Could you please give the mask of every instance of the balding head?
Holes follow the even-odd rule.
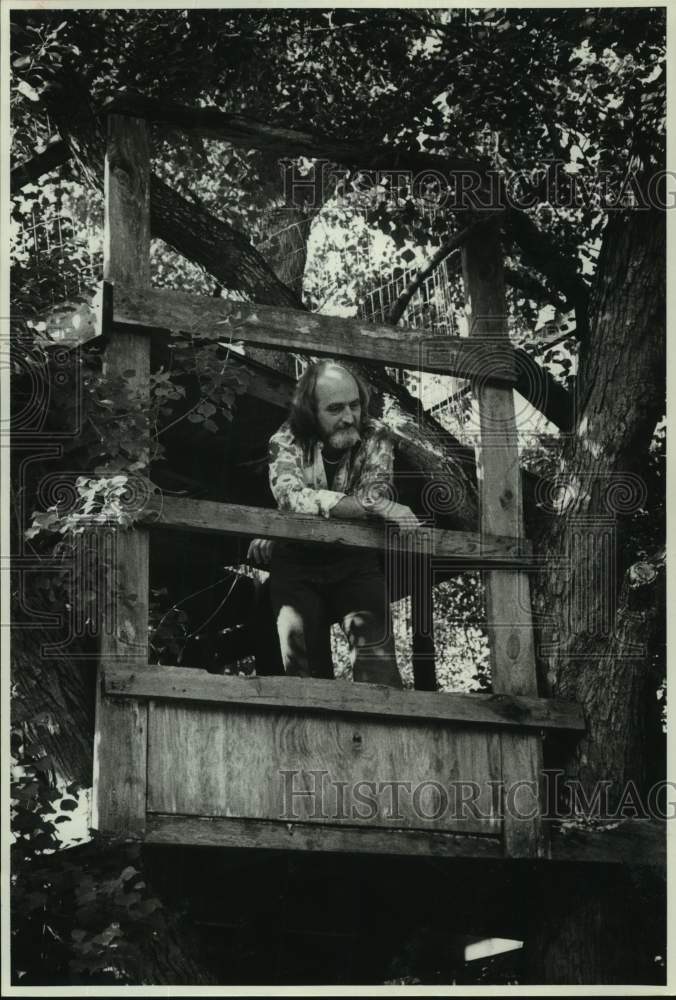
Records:
[[[339,365],[328,365],[318,374],[315,386],[315,409],[319,434],[324,443],[336,451],[344,451],[356,445],[360,439],[361,415],[361,402],[358,385],[353,375]]]
[[[369,395],[368,388],[362,379],[339,362],[326,360],[309,365],[298,383],[290,415],[291,430],[305,446],[318,438],[337,450],[344,450],[356,444],[360,437],[368,409]]]

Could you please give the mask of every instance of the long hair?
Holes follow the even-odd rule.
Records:
[[[363,378],[341,362],[326,359],[309,365],[298,381],[292,402],[289,417],[289,423],[292,433],[305,449],[318,437],[315,390],[318,378],[327,368],[339,368],[351,375],[357,384],[361,406],[360,433],[363,433],[368,417],[368,410],[370,399],[370,388]]]

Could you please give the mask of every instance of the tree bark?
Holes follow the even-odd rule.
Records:
[[[589,734],[576,751],[573,773],[592,782],[607,778],[620,785],[629,778],[640,779],[646,765],[641,755],[627,751],[636,729],[634,723],[649,675],[646,652],[653,619],[649,600],[643,608],[641,578],[633,579],[626,554],[631,513],[640,506],[643,488],[641,474],[655,427],[665,410],[664,354],[665,300],[663,257],[665,231],[663,214],[637,212],[610,221],[605,237],[594,294],[589,346],[581,361],[575,428],[565,442],[561,475],[551,484],[550,509],[559,511],[539,545],[549,567],[537,583],[539,615],[550,619],[541,634],[547,688],[558,696],[574,698],[582,703],[589,719]],[[607,571],[594,580],[595,559],[608,556]]]
[[[531,903],[535,913],[531,932],[526,938],[524,956],[530,985],[644,985],[664,982],[663,967],[656,959],[665,957],[666,935],[666,910],[659,904],[666,887],[660,876],[644,871],[638,874],[619,866],[587,866],[581,867],[565,866],[544,872],[537,891]]]
[[[664,351],[665,307],[665,219],[662,213],[637,211],[611,219],[606,230],[591,302],[590,333],[581,362],[578,405],[574,430],[565,441],[560,476],[541,495],[552,516],[541,524],[542,534],[534,541],[547,569],[535,578],[534,609],[539,619],[544,693],[576,700],[584,708],[588,731],[564,759],[565,778],[579,781],[589,801],[601,782],[607,782],[609,810],[616,809],[630,780],[645,797],[648,771],[649,726],[655,724],[656,654],[659,662],[660,604],[655,592],[663,583],[659,556],[639,560],[631,552],[631,516],[645,501],[642,475],[655,425],[665,411]],[[639,892],[625,895],[609,877],[589,881],[580,873],[534,911],[530,937],[531,983],[636,983],[637,967],[646,970],[645,942],[638,940],[638,930],[649,925],[657,903]],[[657,910],[664,908],[664,900],[658,897]]]

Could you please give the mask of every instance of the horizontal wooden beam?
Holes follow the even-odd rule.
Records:
[[[458,568],[528,568],[532,561],[530,544],[527,540],[424,527],[409,531],[400,531],[393,525],[323,518],[318,515],[304,515],[264,508],[172,497],[155,496],[151,499],[138,517],[139,523],[176,530],[260,537],[389,551],[392,546],[457,564]]]
[[[359,319],[327,316],[279,306],[269,306],[195,295],[164,289],[131,290],[116,287],[114,293],[113,318],[115,323],[126,329],[179,331],[205,341],[239,341],[250,345],[317,355],[348,358],[400,368],[471,378],[507,385],[515,385],[514,349],[503,339],[499,342],[442,336],[431,337],[417,329],[382,325]]]
[[[106,113],[127,114],[206,138],[216,139],[249,149],[259,149],[284,157],[306,156],[310,158],[323,158],[334,163],[354,164],[363,167],[380,167],[392,174],[394,166],[399,167],[401,155],[405,152],[408,167],[420,171],[436,170],[446,177],[456,173],[480,173],[490,167],[489,162],[462,156],[439,155],[364,142],[337,139],[316,133],[267,123],[246,115],[224,112],[215,107],[189,107],[132,93],[123,93],[110,99],[101,109]]]
[[[214,817],[201,817],[148,813],[145,842],[157,844],[176,844],[236,848],[359,853],[453,857],[500,858],[502,854],[501,838],[489,835],[469,835],[429,831],[370,828],[365,824],[358,827],[338,827],[325,824]]]
[[[292,677],[249,677],[221,676],[194,669],[168,666],[139,667],[132,663],[105,667],[104,693],[111,696],[277,708],[288,710],[357,714],[473,725],[506,727],[510,729],[550,729],[584,731],[585,725],[581,709],[576,703],[564,700],[502,695],[407,691],[367,683]]]
[[[365,853],[400,855],[495,859],[509,866],[512,862],[504,858],[501,838],[489,835],[469,835],[417,830],[395,830],[366,827],[338,827],[320,824],[216,817],[201,817],[147,813],[145,841],[149,843],[241,848],[305,851]],[[579,831],[572,834],[555,827],[551,833],[551,858],[531,863],[537,871],[556,863],[623,864],[634,867],[642,866],[664,868],[666,864],[666,836],[663,824],[642,820],[627,820],[616,829],[605,832]]]

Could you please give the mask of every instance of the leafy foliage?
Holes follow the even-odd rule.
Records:
[[[100,850],[95,842],[77,846],[78,838],[70,838],[71,844],[64,849],[63,824],[84,807],[81,790],[75,785],[58,788],[51,772],[51,762],[37,746],[26,745],[20,727],[12,732],[13,757],[10,793],[12,808],[12,961],[14,982],[23,986],[64,983],[138,983],[143,977],[143,952],[148,937],[164,927],[160,901],[151,895],[139,872],[141,863],[138,844],[119,845],[102,871],[99,861]]]

